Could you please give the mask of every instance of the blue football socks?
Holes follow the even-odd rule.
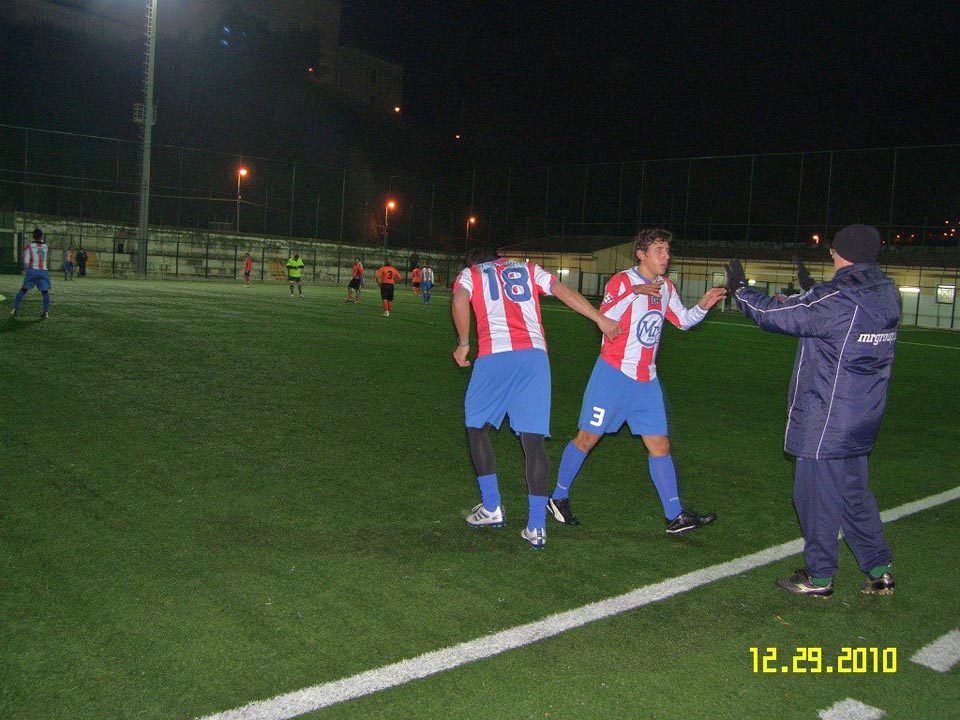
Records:
[[[563,452],[558,472],[558,477],[557,482],[551,497],[558,500],[569,498],[569,489],[587,457],[587,453],[581,452],[571,440],[568,444]]]
[[[482,503],[484,508],[489,511],[495,511],[501,504],[501,499],[498,486],[497,474],[491,474],[476,477],[480,488]]]
[[[682,510],[678,492],[676,471],[671,455],[657,457],[648,457],[648,464],[650,475],[659,495],[663,508],[665,517],[669,520],[675,518]]]
[[[546,527],[546,508],[548,500],[547,496],[537,496],[528,494],[528,505],[529,509],[527,529],[532,530]]]

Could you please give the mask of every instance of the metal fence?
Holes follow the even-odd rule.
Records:
[[[878,226],[890,244],[907,247],[952,247],[960,255],[956,193],[960,180],[960,144],[936,146],[653,160],[507,169],[496,163],[465,161],[439,179],[322,166],[277,159],[241,156],[183,147],[153,145],[150,225],[202,231],[234,231],[368,246],[458,252],[479,239],[504,247],[587,253],[595,249],[597,237],[627,238],[641,226],[660,225],[672,230],[680,240],[719,246],[763,242],[802,247],[854,221]],[[136,224],[139,187],[139,144],[134,141],[0,125],[0,209],[104,222]],[[387,213],[386,201],[393,199],[397,207]]]
[[[240,156],[197,149],[153,144],[149,225],[187,230],[280,236],[385,248],[427,249],[459,251],[463,243],[462,212],[451,210],[458,203],[437,182],[398,173],[377,173],[361,168],[350,170],[261,157]],[[140,146],[135,141],[0,125],[0,211],[50,215],[82,221],[138,225]],[[396,210],[386,213],[387,200],[396,202]]]
[[[151,229],[146,277],[158,279],[206,279],[239,280],[243,279],[245,255],[249,253],[253,262],[252,279],[257,282],[283,282],[287,280],[286,261],[296,253],[304,260],[303,281],[313,283],[344,284],[350,279],[354,259],[358,257],[365,266],[369,286],[374,271],[388,260],[404,274],[404,285],[410,282],[409,270],[416,266],[430,265],[434,271],[436,287],[447,287],[462,267],[461,257],[405,249],[390,253],[383,248],[320,242],[301,238],[267,237],[226,233],[169,229]],[[42,226],[50,249],[50,269],[52,273],[62,273],[67,249],[74,249],[74,256],[81,247],[87,252],[85,273],[90,276],[126,277],[137,273],[139,245],[135,226],[61,220],[38,216],[22,216],[15,219],[17,229],[12,239],[0,245],[0,262],[6,256],[19,257],[33,227]],[[75,264],[74,276],[79,275],[80,269]],[[15,264],[8,269],[15,271]]]
[[[801,246],[815,242],[814,237],[828,238],[845,225],[861,222],[879,227],[888,243],[909,246],[959,246],[956,189],[960,184],[960,145],[674,159],[540,168],[511,173],[509,201],[513,209],[503,235],[510,240],[540,236],[568,238],[567,247],[575,248],[577,239],[603,235],[630,236],[641,226],[658,225],[672,230],[678,238],[719,245],[764,242]]]

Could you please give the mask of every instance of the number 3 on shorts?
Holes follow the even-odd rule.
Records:
[[[593,408],[594,412],[592,417],[593,417],[589,424],[594,427],[598,427],[602,426],[606,410],[600,407],[594,406]]]

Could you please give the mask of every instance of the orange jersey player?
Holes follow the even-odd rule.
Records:
[[[360,293],[364,275],[364,269],[359,257],[357,257],[353,266],[352,271],[351,279],[348,284],[347,292],[348,292],[346,302],[360,303]],[[353,296],[354,290],[356,293],[356,297]]]
[[[412,285],[415,296],[419,294],[419,290],[421,285],[421,270],[418,266],[412,270]]]
[[[375,279],[380,287],[381,297],[384,309],[384,316],[389,318],[394,296],[394,289],[395,283],[402,279],[401,273],[394,267],[390,263],[388,258],[382,267],[375,273]]]

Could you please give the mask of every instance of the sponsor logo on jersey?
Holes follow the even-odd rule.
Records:
[[[645,347],[652,347],[656,345],[661,334],[663,323],[663,316],[661,312],[657,311],[648,311],[638,322],[636,326],[636,336],[639,343]]]

